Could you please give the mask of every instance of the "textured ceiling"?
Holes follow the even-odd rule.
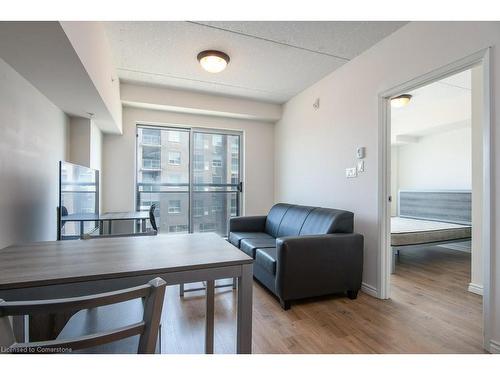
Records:
[[[465,71],[409,92],[412,96],[410,103],[403,108],[391,108],[391,134],[392,142],[396,143],[396,135],[422,136],[449,130],[465,126],[470,126],[471,112],[471,70]]]
[[[229,96],[234,96],[279,103],[283,103],[307,87],[347,62],[405,24],[405,22],[265,22],[261,21],[233,22],[192,22],[167,21],[163,22],[109,22],[105,23],[119,77],[123,81],[165,86],[175,88],[200,91]],[[217,49],[228,53],[231,59],[227,69],[217,75],[203,71],[196,60],[197,53],[207,49]]]

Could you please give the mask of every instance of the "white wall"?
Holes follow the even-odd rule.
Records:
[[[281,117],[282,107],[278,104],[268,103],[232,97],[226,97],[218,95],[160,87],[145,86],[136,84],[124,83],[120,88],[122,101],[125,105],[151,109],[166,110],[173,112],[197,114],[201,115],[236,118],[237,119],[248,119],[261,121],[276,122]]]
[[[121,132],[121,108],[118,79],[113,74],[113,66],[106,42],[106,36],[100,33],[102,25],[91,23],[79,23],[50,21],[38,22],[18,21],[20,22],[0,22],[0,53],[3,59],[58,107],[70,116],[87,117],[89,113],[94,113],[94,118],[102,130],[117,134]]]
[[[90,168],[90,156],[91,158],[90,149],[90,120],[86,118],[76,117],[70,117],[69,132],[69,156],[68,161],[74,164],[82,165]]]
[[[103,136],[102,132],[99,128],[94,121],[91,121],[90,126],[90,158],[89,162],[90,168],[96,169],[102,172],[102,158],[103,140]]]
[[[113,62],[111,51],[103,24],[101,22],[79,21],[62,21],[60,24],[65,33],[97,90],[101,98],[108,110],[114,122],[113,126],[107,125],[106,129],[116,133],[121,132],[122,116],[122,107],[120,99],[120,86]],[[98,124],[104,129],[104,124]]]
[[[422,137],[415,143],[398,146],[398,167],[397,180],[399,189],[460,190],[471,190],[472,184],[471,133],[470,120],[467,126]]]
[[[274,165],[273,161],[274,133],[273,125],[269,123],[209,116],[204,116],[134,108],[123,108],[123,136],[104,134],[103,141],[103,171],[102,176],[103,188],[102,195],[104,211],[135,210],[135,160],[136,124],[141,122],[194,127],[206,127],[220,129],[240,130],[244,132],[244,188],[243,201],[245,215],[266,214],[274,201]]]
[[[500,93],[500,72],[498,68],[500,40],[500,22],[411,22],[292,99],[284,105],[283,116],[275,128],[276,151],[275,160],[275,200],[348,209],[355,213],[355,230],[365,235],[364,283],[378,290],[379,224],[378,190],[379,186],[379,117],[378,94],[492,45],[492,91]],[[500,344],[500,257],[495,235],[500,229],[498,217],[500,212],[495,205],[493,213],[493,248],[497,255],[493,257],[494,265],[492,310],[487,312],[491,319],[493,339]],[[356,179],[345,179],[344,168],[354,165],[356,146],[367,146],[366,171]],[[500,147],[500,132],[496,131],[500,106],[500,96],[493,96],[493,149]],[[494,177],[500,172],[500,157],[493,150]],[[321,107],[317,112],[311,106],[317,97],[321,97]],[[495,185],[492,196],[500,195],[500,185]]]
[[[87,118],[75,117],[70,117],[69,136],[69,161],[75,164],[77,164],[102,171],[102,149],[103,145],[102,140],[102,132],[93,120]]]
[[[58,161],[66,159],[68,117],[0,58],[0,135],[0,248],[19,242],[55,240],[57,233],[56,208],[58,204]]]

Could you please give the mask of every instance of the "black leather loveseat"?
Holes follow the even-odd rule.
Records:
[[[288,309],[292,300],[335,293],[346,292],[349,298],[354,299],[361,287],[363,260],[363,236],[353,232],[353,213],[341,210],[286,204],[281,203],[273,206],[267,216],[236,217],[230,219],[228,240],[243,251],[254,258],[254,276],[279,298],[283,308]]]

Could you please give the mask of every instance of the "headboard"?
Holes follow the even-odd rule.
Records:
[[[402,217],[438,221],[471,225],[471,191],[463,190],[400,190],[398,204],[399,216]]]

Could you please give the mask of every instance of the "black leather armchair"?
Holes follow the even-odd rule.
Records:
[[[276,204],[266,216],[240,217],[231,219],[229,226],[229,241],[254,258],[254,276],[279,298],[281,304],[284,309],[290,308],[291,301],[309,297],[345,292],[349,298],[355,299],[361,286],[363,259],[363,236],[353,232],[353,213],[341,210],[284,204]]]

